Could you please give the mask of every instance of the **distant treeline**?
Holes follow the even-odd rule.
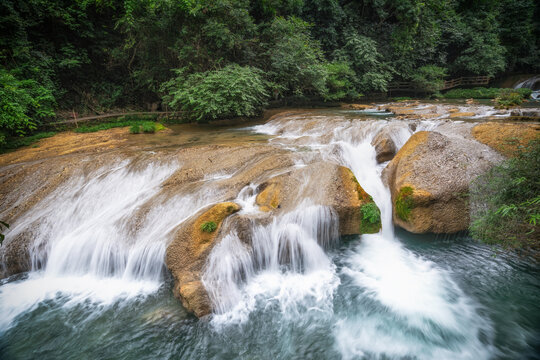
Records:
[[[192,111],[197,119],[255,114],[267,100],[288,97],[319,97],[326,100],[352,99],[362,94],[385,91],[390,81],[412,81],[427,91],[436,91],[438,82],[445,76],[492,75],[511,71],[538,72],[540,65],[539,2],[531,0],[257,0],[1,0],[0,5],[0,131],[7,135],[27,132],[46,119],[52,117],[56,109],[73,109],[86,112],[100,112],[111,108],[167,106]]]

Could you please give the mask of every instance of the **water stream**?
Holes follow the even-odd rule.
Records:
[[[324,159],[349,167],[367,192],[372,195],[382,214],[382,231],[377,234],[339,238],[335,211],[317,203],[317,197],[303,199],[295,210],[276,217],[269,225],[252,224],[252,248],[247,248],[233,228],[211,252],[203,279],[217,311],[210,319],[198,320],[186,312],[171,294],[172,282],[164,268],[164,253],[173,229],[193,212],[221,198],[213,183],[222,177],[208,177],[195,191],[173,200],[160,195],[160,186],[181,164],[173,162],[151,162],[135,167],[125,161],[101,169],[99,174],[80,175],[40,202],[11,229],[10,237],[31,227],[36,239],[32,252],[35,270],[0,282],[0,354],[2,359],[56,358],[151,359],[522,359],[540,358],[540,271],[535,265],[507,253],[494,257],[490,249],[463,236],[440,237],[396,231],[392,225],[390,195],[379,175],[386,164],[377,164],[371,140],[383,127],[392,126],[393,141],[401,147],[413,133],[407,123],[379,118],[377,113],[367,113],[362,121],[352,121],[340,112],[293,115],[249,128],[252,133],[271,135],[271,145],[297,152],[301,159]],[[240,191],[237,200],[246,212],[254,212],[254,183]],[[439,126],[437,122],[427,121],[417,124],[415,131]]]

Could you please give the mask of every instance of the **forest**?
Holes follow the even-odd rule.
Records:
[[[533,0],[274,0],[24,0],[5,0],[0,3],[0,143],[13,136],[28,134],[62,113],[102,113],[110,109],[183,110],[193,121],[257,115],[269,101],[292,98],[328,101],[353,100],[369,94],[384,93],[392,81],[411,81],[427,93],[436,92],[438,82],[447,77],[478,75],[496,76],[514,72],[538,72],[540,54],[539,5]]]

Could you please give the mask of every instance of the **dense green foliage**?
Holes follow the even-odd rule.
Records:
[[[471,223],[470,232],[473,237],[490,244],[498,244],[506,248],[518,248],[528,250],[540,251],[540,139],[531,142],[527,148],[520,151],[517,156],[502,163],[476,179],[471,190]]]
[[[524,101],[523,95],[519,92],[512,89],[503,89],[499,94],[495,100],[499,108],[506,108],[520,105]]]
[[[214,232],[217,228],[217,224],[213,221],[208,221],[203,223],[202,223],[200,227],[201,231],[209,233]]]
[[[196,121],[203,121],[243,116],[247,117],[257,115],[265,104],[268,96],[266,85],[260,70],[248,66],[243,67],[233,64],[218,70],[196,73],[186,76],[183,70],[177,71],[177,77],[164,84],[164,88],[170,92],[166,99],[172,108],[180,108]]]
[[[45,138],[52,137],[58,133],[55,131],[47,131],[45,132],[38,132],[32,135],[22,137],[16,136],[18,137],[7,138],[10,139],[4,143],[0,148],[0,153],[7,152],[18,148],[24,146],[28,146],[33,144],[39,140]]]
[[[266,100],[288,97],[314,97],[331,101],[354,98],[361,94],[384,92],[392,81],[413,81],[423,90],[431,92],[438,89],[443,76],[496,75],[506,71],[538,72],[540,55],[539,4],[533,0],[453,1],[437,0],[200,0],[5,0],[0,3],[0,122],[1,138],[27,133],[52,116],[55,109],[97,113],[118,107],[165,108],[172,102],[175,107],[193,111],[192,118],[201,120],[258,113]],[[223,89],[233,72],[254,78],[236,85],[234,96],[225,96]],[[254,86],[257,90],[253,99],[238,102],[236,96],[250,94]],[[214,97],[207,94],[216,88],[222,94]],[[204,99],[195,104],[193,95],[204,95]],[[213,104],[212,110],[202,109],[206,104]],[[179,77],[190,84],[178,83]],[[214,80],[200,81],[209,77]]]
[[[362,220],[360,230],[361,233],[375,233],[380,229],[381,225],[381,214],[379,209],[374,202],[368,202],[370,203],[363,204],[360,209],[362,213]]]
[[[478,87],[473,89],[453,89],[445,93],[443,97],[450,99],[466,99],[470,98],[481,99],[494,99],[500,96],[501,92],[506,91],[505,89],[497,88],[488,88]],[[523,88],[518,89],[512,89],[511,92],[519,94],[522,99],[529,98],[532,92],[531,89]]]

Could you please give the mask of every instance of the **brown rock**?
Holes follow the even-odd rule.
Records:
[[[450,118],[465,117],[471,117],[477,115],[473,112],[455,112],[450,114]]]
[[[186,309],[199,317],[209,314],[212,310],[210,300],[201,280],[202,271],[207,258],[217,239],[224,219],[241,209],[235,202],[224,202],[212,206],[200,212],[190,220],[182,224],[173,241],[167,248],[166,263],[175,280],[175,285],[173,291],[175,297],[179,298]],[[213,222],[215,226],[214,231],[205,231],[203,225]]]
[[[524,147],[532,140],[540,138],[540,124],[509,123],[501,123],[489,122],[476,125],[472,130],[472,134],[476,140],[489,146],[505,156],[511,156],[515,155],[519,147]]]
[[[371,143],[375,148],[376,154],[376,159],[378,163],[382,163],[391,160],[394,156],[397,150],[394,142],[387,131],[383,131],[387,128],[386,127],[377,134],[374,138]]]
[[[479,175],[489,169],[493,164],[502,159],[498,154],[487,147],[473,140],[457,137],[448,137],[436,132],[421,131],[413,135],[409,140],[399,151],[383,172],[383,176],[391,190],[393,206],[393,217],[394,223],[409,231],[416,233],[432,232],[437,233],[452,233],[467,229],[469,224],[469,208],[466,200],[470,182]]]
[[[357,110],[364,110],[368,109],[373,108],[373,105],[363,104],[349,104],[345,106],[347,108]]]
[[[339,219],[339,235],[347,235],[377,232],[380,228],[380,223],[370,227],[363,223],[362,206],[373,201],[370,195],[365,192],[349,169],[335,164],[324,162],[318,162],[274,177],[261,184],[256,200],[262,211],[275,213],[292,211],[301,202],[306,199],[311,199],[313,203],[330,207],[336,211]]]

